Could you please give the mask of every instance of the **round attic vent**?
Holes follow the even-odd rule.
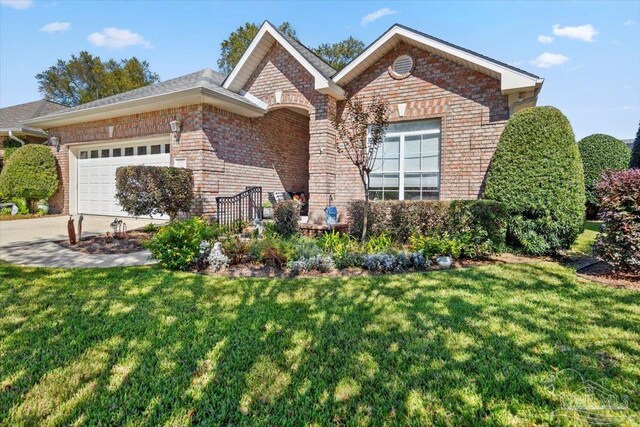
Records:
[[[412,58],[408,55],[402,55],[395,59],[392,66],[391,70],[396,78],[403,78],[408,77],[413,70],[414,62]]]

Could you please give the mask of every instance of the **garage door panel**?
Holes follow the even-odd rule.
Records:
[[[90,158],[86,159],[79,158],[77,165],[78,170],[77,197],[78,213],[119,216],[128,216],[122,210],[115,198],[115,176],[117,167],[133,165],[168,166],[170,162],[170,157],[168,153],[159,154],[121,157]],[[107,151],[107,147],[92,147],[80,151],[92,151],[97,149],[101,154],[103,149]]]

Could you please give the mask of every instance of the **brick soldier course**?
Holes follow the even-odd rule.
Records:
[[[336,153],[333,119],[343,112],[346,97],[359,96],[366,100],[377,94],[389,102],[392,122],[426,119],[440,119],[440,200],[477,198],[481,194],[486,173],[500,135],[510,114],[519,108],[534,105],[543,80],[528,73],[435,39],[433,47],[406,43],[405,27],[394,26],[343,71],[337,73],[297,42],[290,39],[266,22],[256,39],[232,74],[221,85],[222,77],[212,87],[234,102],[234,109],[204,101],[153,110],[153,104],[145,107],[151,111],[120,115],[114,106],[110,117],[94,120],[75,117],[70,124],[64,123],[64,115],[43,119],[49,135],[60,137],[62,144],[59,151],[52,147],[60,168],[61,187],[50,203],[58,211],[69,212],[69,171],[70,147],[76,144],[95,144],[168,134],[168,123],[173,120],[181,121],[181,132],[171,137],[171,159],[186,159],[187,167],[193,170],[196,192],[198,196],[197,213],[214,215],[216,196],[237,194],[248,186],[262,186],[265,191],[305,192],[309,198],[311,211],[320,212],[331,200],[343,209],[348,201],[364,197],[356,168],[343,156]],[[410,74],[401,79],[389,68],[400,55],[410,55],[414,65]],[[431,43],[422,33],[414,32],[419,41]],[[379,54],[377,44],[383,42],[391,44]],[[250,104],[251,112],[244,114],[241,103]],[[218,78],[212,70],[203,70],[203,75]],[[108,108],[99,104],[95,108]]]

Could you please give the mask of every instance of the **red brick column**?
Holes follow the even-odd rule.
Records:
[[[336,136],[332,121],[336,114],[336,100],[326,95],[323,103],[319,103],[311,114],[309,129],[310,134],[309,151],[309,212],[311,217],[313,211],[322,214],[325,207],[329,205],[330,198],[335,199],[336,173],[336,153],[335,140]]]

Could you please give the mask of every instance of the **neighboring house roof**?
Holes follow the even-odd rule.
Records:
[[[357,57],[333,77],[334,81],[342,86],[346,85],[402,41],[434,53],[452,61],[484,73],[500,80],[503,94],[505,94],[540,88],[545,80],[533,74],[475,52],[399,24],[394,24],[391,28],[371,44]]]
[[[76,106],[61,112],[51,114],[27,121],[27,123],[49,126],[72,123],[78,121],[95,120],[111,117],[116,113],[119,115],[130,114],[199,102],[209,103],[237,113],[253,117],[263,115],[264,109],[252,101],[238,94],[225,89],[221,85],[225,76],[208,68],[199,71],[162,82],[157,83]]]
[[[9,130],[17,135],[26,135],[37,136],[46,138],[47,134],[41,129],[29,127],[24,125],[25,121],[33,118],[68,109],[68,107],[46,99],[36,101],[7,107],[0,109],[0,135],[8,135]]]
[[[270,49],[274,42],[278,42],[282,46],[315,78],[315,89],[322,93],[329,94],[338,99],[345,99],[345,91],[330,79],[336,71],[318,57],[314,53],[299,42],[287,36],[268,21],[264,21],[258,33],[228,77],[224,80],[223,87],[236,92],[241,92],[244,86]]]
[[[633,149],[634,141],[634,139],[626,139],[622,140],[630,149]]]

